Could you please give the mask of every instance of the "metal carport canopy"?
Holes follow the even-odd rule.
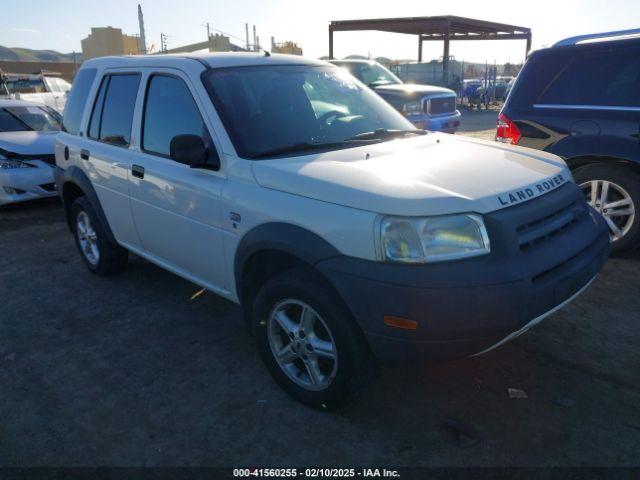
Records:
[[[371,19],[345,20],[331,21],[329,25],[329,57],[333,59],[333,32],[338,31],[357,31],[374,30],[395,33],[418,35],[418,62],[422,61],[422,42],[440,40],[444,42],[443,65],[443,80],[445,84],[448,78],[449,50],[450,40],[514,40],[521,39],[526,40],[526,52],[527,56],[531,47],[531,30],[528,28],[505,24],[456,16],[433,16],[429,17],[414,17]]]

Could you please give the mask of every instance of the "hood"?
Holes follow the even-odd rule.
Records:
[[[0,132],[0,154],[4,155],[8,153],[13,156],[53,155],[55,152],[55,143],[57,132],[48,132],[26,131],[24,132]]]
[[[398,95],[415,97],[416,96],[421,96],[433,94],[449,94],[455,97],[455,91],[445,88],[436,86],[417,84],[411,84],[405,83],[403,84],[397,84],[383,85],[375,87],[373,90],[380,94]]]
[[[252,163],[255,179],[261,186],[297,195],[377,213],[411,216],[466,212],[486,213],[527,201],[555,189],[572,178],[565,164],[559,157],[539,151],[468,138],[442,134],[429,134],[421,136],[314,155],[257,161]]]

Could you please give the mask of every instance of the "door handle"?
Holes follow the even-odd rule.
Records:
[[[88,150],[84,149],[82,149],[80,153],[81,159],[85,160],[89,160],[90,156],[90,152]]]
[[[141,179],[144,178],[144,174],[145,170],[144,167],[137,165],[133,164],[131,169],[132,173],[133,176]]]

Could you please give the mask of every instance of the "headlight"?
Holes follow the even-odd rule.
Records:
[[[472,214],[459,214],[455,215],[438,216],[422,218],[402,217],[382,217],[379,221],[379,228],[378,249],[380,260],[393,262],[408,263],[426,263],[460,259],[487,254],[490,252],[490,244],[487,232],[481,216]]]
[[[403,113],[408,114],[415,114],[422,113],[423,108],[422,106],[422,102],[423,101],[419,100],[418,101],[414,101],[410,102],[404,104],[402,109]]]
[[[19,160],[11,159],[0,159],[0,169],[7,169],[30,168],[38,168],[26,163]]]

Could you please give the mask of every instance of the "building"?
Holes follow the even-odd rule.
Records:
[[[276,43],[274,36],[271,39],[271,52],[276,53],[296,55],[302,56],[303,52],[302,48],[298,46],[295,42],[291,41],[287,41],[280,43]]]
[[[217,34],[209,35],[209,39],[206,41],[181,46],[168,49],[163,53],[179,53],[202,52],[208,51],[211,52],[228,52],[245,51],[245,49],[230,42],[230,40],[228,36]]]
[[[17,61],[6,61],[0,60],[0,72],[16,74],[38,74],[44,71],[50,71],[54,72],[69,82],[72,82],[79,64],[71,62]]]
[[[81,41],[83,56],[84,59],[113,55],[128,55],[141,53],[140,49],[138,36],[124,35],[120,28],[106,27],[91,28],[91,32],[88,37]]]
[[[209,37],[208,47],[210,52],[227,52],[232,51],[231,43],[229,37],[219,34],[214,34]]]

